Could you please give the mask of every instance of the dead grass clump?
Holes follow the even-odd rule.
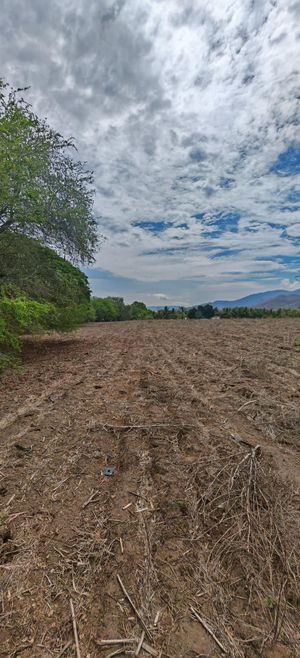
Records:
[[[300,417],[300,410],[299,405],[294,405],[290,404],[281,408],[277,420],[277,424],[279,431],[278,442],[291,443],[295,444],[299,443]]]
[[[261,355],[258,357],[246,357],[248,358],[242,357],[240,363],[241,371],[244,377],[252,379],[252,378],[257,379],[268,379],[269,377],[266,359],[262,359]]]
[[[256,410],[250,412],[250,416],[256,411],[256,417],[253,419],[256,424],[262,427],[267,435],[275,442],[295,445],[299,445],[300,415],[300,411],[299,404],[287,403],[284,405],[267,403],[267,400],[261,398],[257,413]]]
[[[212,455],[207,456],[191,468],[189,486],[187,494],[190,498],[192,514],[191,534],[195,572],[199,588],[201,610],[219,634],[232,655],[252,655],[251,651],[261,651],[266,644],[274,645],[278,642],[295,647],[297,643],[300,595],[300,552],[299,497],[278,480],[263,458],[259,447],[247,451],[237,448],[218,446],[218,450]]]
[[[112,549],[116,540],[109,541],[107,534],[107,527],[106,519],[99,515],[99,518],[95,518],[93,523],[88,529],[82,528],[76,528],[77,537],[69,544],[73,549],[71,557],[72,566],[72,570],[76,575],[83,588],[89,586],[91,581],[102,569],[104,562],[113,554]]]

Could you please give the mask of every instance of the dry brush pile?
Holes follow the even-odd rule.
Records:
[[[202,614],[231,656],[260,655],[265,646],[281,644],[300,649],[300,639],[297,630],[299,619],[300,595],[300,553],[299,496],[280,481],[265,460],[260,447],[245,449],[235,446],[218,444],[213,452],[199,460],[190,467],[189,482],[186,492],[190,509],[190,534],[192,549],[188,556],[189,563],[193,558],[194,572],[198,586],[197,598]]]

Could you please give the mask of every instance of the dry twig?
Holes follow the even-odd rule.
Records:
[[[58,655],[57,658],[61,658],[63,655],[71,645],[73,643],[70,641],[66,643],[63,648]]]
[[[151,635],[145,623],[137,609],[126,589],[119,574],[117,574],[117,579],[122,590],[129,603],[135,614],[140,623],[147,634],[147,635],[151,640]]]
[[[204,619],[200,616],[198,612],[191,606],[190,608],[193,614],[196,618],[202,625],[205,629],[211,636],[222,651],[225,653],[227,652],[226,650],[215,634]]]
[[[97,645],[98,646],[102,646],[102,647],[114,645],[125,644],[134,644],[138,641],[134,638],[122,638],[118,639],[98,640],[94,640]]]
[[[70,599],[70,605],[72,620],[74,637],[75,641],[77,658],[81,658],[81,654],[80,649],[78,637],[77,627],[75,614],[74,607],[72,599]]]
[[[138,656],[140,652],[144,641],[145,635],[145,631],[143,630],[135,652],[135,656],[137,657]]]
[[[96,496],[100,493],[99,489],[98,491],[93,491],[88,499],[82,506],[83,509],[87,507],[90,503],[95,502],[97,502],[97,500],[95,500]]]

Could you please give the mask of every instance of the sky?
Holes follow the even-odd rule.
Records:
[[[35,111],[66,136],[72,135],[76,140],[80,155],[94,171],[96,188],[95,211],[104,240],[94,263],[87,271],[94,295],[122,295],[129,302],[139,298],[149,305],[187,305],[220,299],[232,299],[248,294],[276,288],[292,290],[300,286],[300,0],[158,0],[52,0],[46,3],[35,0],[1,0],[0,75],[14,86],[30,86],[27,96],[31,101]]]

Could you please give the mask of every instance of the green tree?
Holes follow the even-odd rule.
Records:
[[[119,310],[117,302],[111,298],[92,298],[92,304],[95,311],[96,321],[99,322],[106,322],[119,320],[118,319]]]
[[[40,302],[49,302],[64,307],[76,304],[86,304],[90,302],[90,291],[86,275],[69,262],[47,247],[43,247],[38,241],[16,233],[7,232],[2,235],[0,250],[0,292],[9,289],[11,285],[21,290],[30,298]]]
[[[200,305],[190,308],[187,314],[188,318],[191,319],[209,319],[213,317],[214,317],[215,313],[213,306],[209,304],[204,304],[206,305]]]
[[[90,262],[98,242],[97,224],[93,215],[93,175],[82,162],[72,157],[74,145],[72,140],[65,140],[59,133],[52,131],[45,121],[39,119],[20,95],[20,90],[10,90],[6,84],[0,81],[0,249],[3,236],[11,232],[37,239],[43,244],[53,247],[75,261]]]
[[[121,297],[109,297],[108,299],[112,300],[117,310],[117,318],[116,318],[118,321],[127,320],[129,319],[129,308],[124,303],[124,299]]]
[[[129,309],[130,319],[137,320],[148,319],[153,317],[152,313],[143,302],[135,301],[129,306]]]

